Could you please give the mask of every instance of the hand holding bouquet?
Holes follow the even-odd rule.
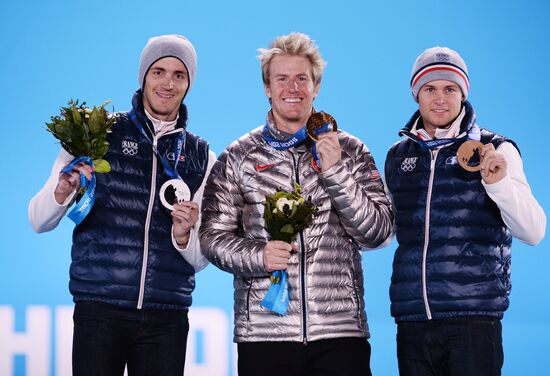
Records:
[[[59,140],[61,145],[67,152],[76,158],[60,172],[67,173],[72,171],[74,166],[80,163],[84,163],[94,167],[95,172],[101,173],[110,172],[110,164],[103,158],[108,149],[107,134],[111,132],[111,128],[116,120],[116,115],[111,115],[103,108],[111,101],[106,101],[101,105],[92,109],[86,106],[86,101],[79,105],[77,101],[70,100],[67,107],[61,107],[60,115],[51,117],[51,123],[46,123],[48,131]],[[76,206],[68,215],[77,225],[81,222],[91,209],[95,198],[95,177],[93,173],[90,181],[82,174],[80,174],[80,192],[81,196]]]
[[[291,192],[278,191],[272,195],[268,195],[264,204],[264,217],[266,229],[270,235],[272,240],[279,240],[291,243],[302,230],[310,225],[318,208],[309,200],[305,200],[301,194],[301,188],[299,184],[295,183],[295,189]],[[281,315],[285,314],[287,310],[290,297],[288,289],[287,270],[279,270],[272,273],[270,279],[272,283],[266,295],[260,305]]]
[[[86,106],[86,101],[79,105],[77,101],[70,100],[68,103],[69,107],[61,107],[61,112],[59,116],[51,116],[52,123],[46,123],[48,131],[54,135],[60,142],[61,146],[70,154],[76,157],[85,156],[92,158],[95,171],[101,173],[110,171],[110,165],[106,160],[102,159],[108,149],[109,145],[106,139],[107,134],[111,132],[111,127],[116,120],[116,116],[110,116],[104,107],[111,101],[106,101],[101,105],[92,109]]]

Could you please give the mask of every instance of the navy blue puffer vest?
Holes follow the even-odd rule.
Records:
[[[398,321],[416,321],[478,315],[501,317],[509,305],[511,249],[512,237],[501,218],[499,209],[486,193],[482,185],[479,172],[467,172],[456,163],[456,153],[461,141],[439,150],[433,162],[431,151],[422,149],[415,140],[407,137],[390,149],[385,164],[386,183],[393,197],[396,220],[396,237],[399,244],[394,257],[392,278],[390,290],[392,316]],[[494,143],[495,148],[505,141],[511,141],[486,130],[481,130],[481,143]],[[461,125],[461,132],[465,132],[475,121],[475,114],[470,104],[466,102],[466,114]],[[402,131],[409,131],[419,116],[418,111]],[[433,181],[430,187],[430,175],[432,163],[434,168]]]
[[[168,179],[159,160],[152,150],[152,146],[138,129],[128,113],[121,113],[108,138],[110,145],[105,157],[110,163],[112,172],[97,175],[96,200],[90,213],[75,229],[73,235],[72,260],[70,271],[70,289],[75,301],[92,300],[132,308],[185,310],[192,304],[191,294],[195,286],[194,270],[173,247],[171,237],[172,220],[169,211],[162,206],[159,197],[160,186]],[[196,192],[205,177],[208,160],[208,144],[198,137],[186,131],[187,111],[182,103],[176,128],[186,133],[184,149],[177,167],[179,174],[189,187],[192,194]],[[162,136],[158,141],[158,150],[173,167],[174,161],[173,153],[175,140],[180,132]],[[138,89],[133,100],[133,117],[136,122],[140,122],[147,131],[153,127],[144,114],[141,93]]]

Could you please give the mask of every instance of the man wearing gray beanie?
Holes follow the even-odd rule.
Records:
[[[503,360],[501,319],[509,305],[512,236],[529,245],[538,244],[545,235],[546,218],[542,209],[532,194],[523,171],[521,156],[514,141],[478,126],[473,106],[467,101],[470,85],[467,65],[458,53],[446,47],[432,47],[419,55],[413,67],[410,84],[412,94],[419,108],[399,133],[403,138],[389,149],[385,165],[386,188],[392,198],[395,217],[394,233],[398,243],[394,258],[390,291],[391,313],[397,324],[397,351],[400,376],[423,375],[500,376]]]
[[[187,130],[187,109],[183,102],[194,82],[196,69],[196,53],[190,41],[179,35],[164,35],[150,39],[141,53],[138,77],[139,89],[134,93],[131,111],[118,113],[116,122],[108,136],[109,148],[104,158],[110,162],[111,172],[96,175],[95,202],[89,214],[74,228],[70,277],[70,290],[75,302],[73,348],[73,374],[89,376],[122,375],[126,366],[129,375],[183,375],[187,339],[189,328],[188,313],[195,284],[194,274],[204,268],[208,262],[201,254],[198,236],[200,206],[206,178],[216,158],[205,141]],[[58,173],[75,158],[62,149],[45,185],[29,204],[29,218],[36,232],[45,232],[56,227],[79,192],[80,174],[90,177],[91,166],[77,164],[70,173]]]

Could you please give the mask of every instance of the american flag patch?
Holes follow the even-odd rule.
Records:
[[[371,170],[371,177],[374,181],[375,180],[381,179],[381,176],[379,171],[374,164],[375,163],[370,163],[369,166]]]

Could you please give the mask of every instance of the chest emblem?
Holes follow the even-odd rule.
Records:
[[[261,164],[257,164],[256,163],[255,168],[257,172],[261,172],[266,170],[276,165],[274,164],[276,163],[271,163],[273,164],[267,164],[263,165]]]
[[[138,143],[133,141],[126,140],[122,140],[121,148],[124,155],[128,155],[133,156],[137,154],[138,152]]]
[[[171,151],[166,151],[165,154],[165,158],[170,161],[174,161],[177,154]],[[180,154],[178,158],[179,163],[180,162],[184,162],[186,159],[184,154]]]
[[[416,164],[418,157],[409,157],[404,159],[400,167],[402,171],[406,172],[410,172],[414,170],[416,168]]]

